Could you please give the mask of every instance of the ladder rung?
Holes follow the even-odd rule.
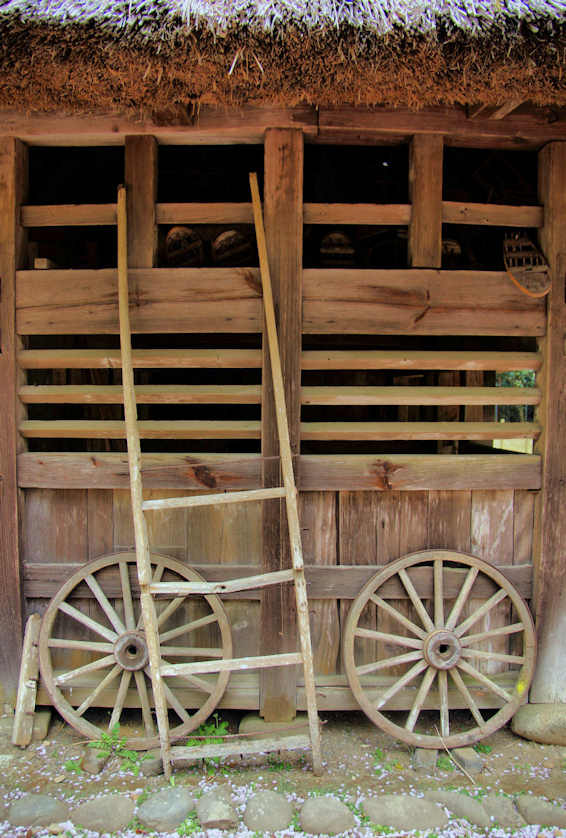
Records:
[[[286,497],[286,489],[282,487],[269,488],[253,490],[239,491],[189,497],[175,497],[152,500],[143,502],[142,507],[143,511],[152,510],[205,506],[272,499]]]
[[[234,593],[245,590],[251,590],[281,583],[293,581],[296,570],[290,569],[283,570],[224,581],[212,582],[157,582],[150,585],[150,594],[166,594],[176,596],[195,594],[211,594]]]
[[[197,662],[176,664],[167,664],[160,667],[161,676],[176,676],[212,673],[222,671],[250,670],[300,664],[304,663],[302,653],[284,653],[280,654]]]
[[[308,734],[283,736],[260,739],[253,738],[243,739],[235,739],[229,742],[198,746],[175,746],[171,748],[171,764],[180,768],[190,766],[195,760],[213,757],[226,757],[234,755],[243,755],[259,753],[266,753],[281,750],[310,749],[311,743]]]

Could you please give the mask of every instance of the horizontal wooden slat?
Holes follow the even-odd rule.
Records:
[[[320,491],[325,490],[428,490],[443,489],[448,490],[471,489],[539,489],[541,485],[541,458],[535,455],[465,455],[328,455],[324,456],[304,455],[298,461],[298,484],[302,490]]]
[[[253,213],[251,203],[157,203],[156,208],[156,220],[158,224],[253,224]]]
[[[257,385],[140,385],[135,388],[136,401],[140,403],[155,404],[259,404],[261,400],[261,387]],[[78,385],[31,385],[21,387],[18,392],[20,399],[23,403],[80,404],[123,404],[123,388],[119,385],[98,386]]]
[[[211,661],[162,665],[160,671],[163,676],[173,676],[179,673],[190,674],[203,673],[270,668],[275,666],[294,665],[302,663],[302,655],[298,653],[285,653],[261,656],[252,656],[244,658],[239,658]]]
[[[130,313],[133,332],[208,332],[212,333],[260,332],[262,327],[262,310],[258,270],[254,268],[212,268],[180,269],[133,269],[129,271]],[[17,274],[16,308],[17,331],[21,334],[77,334],[118,333],[117,277],[115,269],[98,270],[68,270],[22,271]]]
[[[197,582],[161,582],[150,585],[150,591],[153,595],[180,596],[192,594],[227,594],[238,593],[243,591],[258,590],[272,585],[285,583],[293,581],[295,571],[291,569],[284,570],[234,578],[228,574],[226,580]]]
[[[301,440],[437,440],[456,439],[479,440],[537,438],[540,433],[540,426],[534,423],[464,422],[303,422],[301,426]]]
[[[142,510],[155,510],[189,508],[216,505],[227,505],[236,503],[265,500],[285,497],[287,493],[285,487],[275,487],[262,489],[213,494],[209,494],[198,496],[163,498],[144,501],[142,505]]]
[[[381,570],[381,566],[307,566],[305,572],[309,598],[317,599],[354,599],[369,579]],[[23,567],[24,593],[28,599],[51,598],[71,575],[81,569],[81,564],[50,563],[25,563]],[[254,565],[203,564],[190,566],[211,583],[222,583],[252,576],[257,573],[258,567]],[[515,585],[525,599],[532,599],[532,565],[504,565],[497,568]],[[420,567],[410,572],[420,598],[431,598],[433,591],[432,575]],[[455,597],[462,583],[462,576],[465,572],[446,568],[444,572],[444,596],[449,599]],[[109,598],[122,596],[121,582],[118,567],[105,571],[104,590]],[[406,599],[408,595],[398,578],[386,582],[380,594],[384,599]],[[473,591],[486,599],[493,591],[491,583],[482,575],[477,582]],[[92,599],[95,595],[84,582],[74,590],[71,598]],[[241,597],[236,597],[233,591],[227,598],[256,599],[260,597],[260,589],[244,591]],[[132,568],[131,584],[134,594],[139,596],[139,586],[135,573]]]
[[[297,459],[297,483],[301,490],[386,490],[539,489],[541,484],[541,459],[539,455],[491,454],[467,455],[401,455],[397,454],[365,455],[303,455]],[[255,489],[261,487],[261,457],[255,454],[169,454],[142,454],[142,475],[145,488],[173,490],[220,490]],[[102,489],[129,488],[129,475],[127,455],[118,453],[51,453],[25,452],[18,455],[18,485],[22,488],[98,488]]]
[[[200,368],[228,369],[261,368],[261,349],[179,349],[134,349],[132,361],[134,368],[154,369],[159,368],[181,369]],[[88,349],[40,349],[21,351],[18,355],[19,366],[23,369],[122,369],[120,350]]]
[[[172,746],[170,753],[171,765],[177,768],[184,768],[193,765],[195,761],[213,758],[227,758],[231,756],[241,757],[248,754],[269,753],[275,751],[304,749],[311,750],[311,742],[309,734],[301,735],[276,735],[269,738],[245,739],[237,738],[213,744],[203,744],[189,747],[183,746]]]
[[[302,369],[309,370],[357,370],[376,369],[415,370],[492,370],[497,371],[528,370],[539,370],[541,365],[541,354],[532,352],[440,351],[366,350],[334,350],[303,350],[301,361]]]
[[[452,224],[487,225],[511,227],[532,228],[538,228],[543,226],[544,218],[544,208],[540,206],[519,206],[455,202],[444,201],[442,205],[442,222]]]
[[[481,271],[446,271],[423,269],[372,270],[336,269],[309,269],[304,271],[303,332],[309,333],[472,335],[543,335],[546,327],[544,301],[531,299],[516,288],[505,272]]]
[[[434,387],[406,386],[390,387],[352,386],[302,387],[301,393],[302,404],[307,405],[480,405],[497,405],[524,404],[535,405],[540,403],[540,391],[536,388],[502,387]]]
[[[369,204],[305,203],[303,207],[304,219],[304,224],[345,225],[408,225],[411,217],[411,206],[407,204]]]
[[[27,205],[21,207],[21,222],[24,227],[91,226],[110,226],[116,224],[116,204],[81,204],[79,205],[47,205],[37,206]]]
[[[193,421],[189,420],[145,421],[137,422],[140,438],[148,439],[258,439],[260,435],[260,422],[244,420],[211,420]],[[125,423],[120,421],[90,420],[54,420],[50,421],[34,420],[25,420],[19,424],[19,431],[24,438],[42,438],[119,439],[126,438]]]

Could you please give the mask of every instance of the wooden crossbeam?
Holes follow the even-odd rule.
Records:
[[[291,568],[284,570],[253,575],[248,577],[240,577],[231,580],[214,582],[187,582],[169,583],[165,582],[155,583],[150,586],[151,594],[173,595],[178,596],[200,594],[206,595],[213,594],[227,594],[240,592],[246,590],[255,590],[275,585],[293,581],[295,577],[295,570]]]
[[[248,657],[207,661],[200,661],[192,663],[168,664],[160,666],[160,673],[164,676],[186,675],[200,673],[204,674],[223,671],[244,671],[302,664],[304,659],[301,653],[285,653],[281,654],[253,656]]]
[[[286,490],[282,487],[216,494],[187,497],[175,497],[144,501],[142,505],[143,510],[161,510],[165,509],[197,507],[228,504],[262,500],[281,498],[286,496]]]
[[[134,369],[174,368],[183,369],[195,368],[228,369],[261,368],[261,349],[139,349],[132,351],[132,365]],[[40,350],[25,350],[18,352],[18,365],[23,369],[121,369],[121,356],[119,350],[91,349],[44,349]]]
[[[302,352],[302,369],[309,370],[373,369],[414,370],[487,370],[491,371],[538,370],[541,365],[541,354],[534,352],[474,351],[418,350],[414,351],[392,350],[307,350]]]

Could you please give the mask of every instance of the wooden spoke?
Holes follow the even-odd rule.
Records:
[[[148,673],[150,670],[139,671],[141,670],[136,670],[134,674],[137,690],[140,700],[143,720],[146,733],[148,737],[155,735],[155,727],[150,705],[146,681],[144,676],[144,672]]]
[[[163,681],[163,686],[166,698],[168,703],[185,724],[190,722],[190,715],[177,698],[164,679]]]
[[[385,691],[376,705],[378,709],[382,707],[404,687],[417,677],[420,673],[428,667],[426,661],[422,660],[418,662]]]
[[[92,705],[100,694],[116,679],[122,670],[120,666],[117,663],[108,674],[102,679],[94,690],[82,703],[76,710],[78,717],[82,716],[87,709],[92,706]]]
[[[357,667],[357,672],[360,677],[367,674],[394,666],[411,662],[422,659],[422,651],[415,651],[370,663]]]
[[[355,633],[355,637],[373,640],[380,640],[394,645],[398,645],[416,649],[422,649],[423,644],[421,640],[419,640],[399,635],[390,634],[366,628],[358,628]]]
[[[398,622],[410,631],[410,632],[423,639],[427,636],[425,631],[410,620],[395,608],[387,601],[380,597],[373,595],[370,598],[371,602],[394,618]]]
[[[111,732],[117,724],[119,724],[126,697],[132,676],[132,672],[127,670],[123,670],[115,704],[112,713],[108,728]]]
[[[441,559],[435,559],[434,564],[434,619],[435,627],[439,628],[444,626],[444,614],[443,591],[443,563]]]
[[[492,680],[464,660],[460,659],[457,666],[466,673],[482,684],[492,692],[508,702],[512,702],[512,696],[504,689]]]
[[[507,722],[522,703],[533,676],[535,657],[535,631],[529,608],[512,582],[498,567],[473,556],[442,549],[430,549],[411,554],[382,567],[376,575],[369,579],[351,605],[344,630],[343,659],[349,686],[359,705],[375,724],[390,735],[415,747],[452,748],[470,745],[495,731]],[[364,625],[368,604],[394,619],[407,636],[375,630]],[[434,704],[439,714],[439,724],[435,734],[416,731],[418,720],[424,706],[431,708]],[[502,617],[513,615],[514,622],[484,630],[471,628],[501,603],[504,607],[497,612]],[[523,649],[509,655],[506,649],[490,652],[488,644],[519,633]],[[390,599],[405,594],[415,610],[422,628],[400,612]],[[478,668],[481,661],[492,661],[503,667],[504,672],[487,676]],[[468,727],[461,718],[454,724],[450,713],[463,706],[470,712]],[[410,705],[405,722],[399,723],[385,711],[404,708]],[[481,603],[468,617],[472,597]],[[390,675],[396,665],[404,666],[399,677]],[[484,706],[492,712],[486,720],[482,713]],[[446,601],[449,597],[454,603],[448,608]],[[436,677],[438,688],[433,690]]]
[[[525,656],[519,656],[510,654],[500,653],[493,651],[465,648],[462,652],[462,656],[465,658],[475,658],[485,660],[491,660],[505,663],[516,664],[523,664],[525,660]]]
[[[506,598],[508,594],[505,590],[501,589],[494,594],[481,606],[478,609],[459,625],[455,627],[454,631],[457,636],[460,637],[465,634],[470,627],[483,617],[504,599]]]
[[[479,725],[482,729],[485,723],[477,704],[471,694],[457,669],[454,668],[450,670],[450,674],[458,690],[464,699],[478,725]]]
[[[48,642],[49,648],[72,649],[85,651],[102,652],[109,653],[113,651],[113,644],[100,642],[76,640],[63,638],[50,638]]]
[[[89,574],[84,578],[87,584],[93,593],[100,606],[104,612],[117,633],[120,634],[125,631],[125,627],[123,623],[96,580],[93,576]]]
[[[446,622],[446,628],[452,630],[457,623],[463,607],[468,597],[479,572],[477,567],[471,567],[469,570],[463,585],[455,601],[452,609]]]
[[[59,606],[59,610],[71,617],[101,636],[113,642],[117,639],[117,633],[103,626],[102,625],[81,612],[73,606],[66,602],[62,602]]]
[[[447,670],[438,670],[438,685],[440,705],[440,711],[441,733],[443,738],[448,738],[450,732],[449,719],[448,686]]]
[[[124,561],[119,563],[120,571],[120,576],[124,610],[126,625],[129,630],[135,629],[136,625],[133,602],[128,570],[127,562]]]
[[[195,620],[173,629],[160,635],[160,642],[162,643],[166,642],[186,633],[188,633],[204,627],[218,621],[217,615],[214,612],[206,616]]]
[[[108,667],[115,663],[115,659],[113,655],[109,655],[65,673],[61,674],[55,679],[55,683],[59,686],[66,684],[82,676]]]
[[[497,637],[518,633],[524,631],[524,625],[521,623],[515,623],[508,626],[504,626],[482,632],[472,635],[468,635],[460,639],[460,642],[463,647],[467,647],[473,643],[479,642]]]
[[[132,643],[143,658],[146,640],[140,606],[140,593],[133,581],[137,570],[135,552],[124,552],[100,558],[81,566],[61,587],[50,601],[42,621],[39,643],[41,676],[54,708],[85,738],[98,740],[106,728],[108,717],[102,729],[86,710],[98,706],[109,707],[111,726],[121,719],[127,705],[129,714],[138,713],[140,733],[127,739],[127,748],[149,750],[161,746],[155,725],[149,663],[145,670],[127,670],[128,632],[132,632]],[[172,661],[201,661],[208,665],[233,658],[230,624],[219,596],[194,594],[191,599],[205,616],[192,619],[182,610],[189,602],[189,598],[175,593],[165,599],[157,622],[161,628],[160,654],[169,654]],[[164,696],[178,717],[170,730],[172,740],[181,739],[206,720],[214,711],[228,683],[231,672],[227,669],[205,676],[194,674],[165,678],[168,692]],[[183,563],[164,556],[150,555],[152,584],[167,581],[202,585],[205,581],[197,572]],[[87,586],[97,609],[101,609],[100,619],[83,613],[76,605]],[[69,650],[79,657],[72,670],[64,657]],[[88,632],[84,640],[74,638],[79,625]],[[190,695],[190,712],[185,711],[185,695]],[[169,624],[169,630],[164,628],[176,613],[182,617]],[[59,620],[61,614],[69,616],[70,620]],[[115,644],[120,636],[122,646]]]
[[[408,717],[405,724],[406,731],[413,731],[417,720],[432,684],[436,675],[436,671],[433,667],[429,667],[426,671],[424,675],[416,695]]]
[[[405,569],[400,569],[398,574],[405,588],[418,615],[427,631],[432,631],[434,628],[434,624],[425,608],[423,603],[419,597]]]

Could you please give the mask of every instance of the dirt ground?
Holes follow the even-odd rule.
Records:
[[[235,789],[274,789],[301,803],[310,794],[332,793],[347,801],[357,802],[368,793],[417,793],[430,789],[466,789],[473,795],[496,790],[511,795],[531,793],[566,805],[566,749],[558,746],[544,746],[518,738],[506,727],[482,741],[484,767],[473,783],[444,756],[433,772],[416,771],[412,766],[412,749],[377,729],[362,713],[321,713],[324,771],[322,778],[311,774],[309,754],[284,753],[233,760],[220,765],[199,763],[193,769],[175,772],[174,783],[207,789],[216,783],[228,783]],[[73,769],[85,751],[85,742],[61,719],[54,714],[47,739],[21,750],[10,744],[12,719],[8,716],[0,717],[0,786],[5,807],[27,792],[43,792],[72,803],[105,793],[119,792],[138,796],[165,787],[164,777],[144,777],[123,769],[116,759],[97,776]],[[0,835],[26,835],[5,823],[5,813],[0,818]],[[242,714],[225,712],[220,718],[229,722],[230,731],[234,731]],[[558,829],[538,833],[538,828],[525,828],[524,835],[566,835]],[[463,714],[456,724],[469,725],[469,719]],[[450,834],[472,835],[465,831]],[[141,834],[129,831],[121,834]]]

